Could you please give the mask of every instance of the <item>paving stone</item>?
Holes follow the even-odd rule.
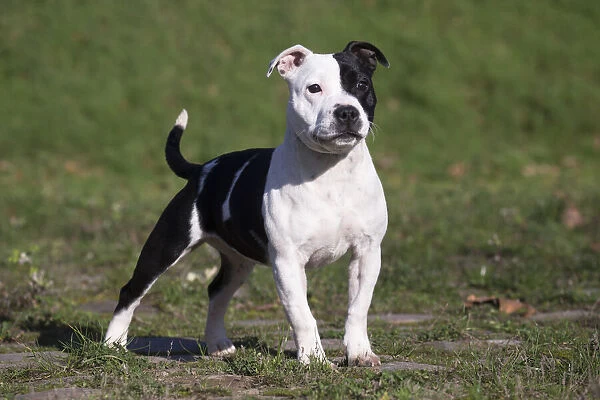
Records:
[[[152,356],[147,356],[147,359],[151,362],[156,364],[160,363],[169,362],[179,362],[184,363],[197,361],[201,359],[210,359],[210,356],[205,356],[190,354],[183,354],[181,355],[174,355]]]
[[[320,340],[324,350],[337,350],[344,349],[343,343],[341,339],[331,339],[325,338]],[[283,346],[283,350],[290,351],[297,351],[296,346],[294,340],[287,340]]]
[[[287,322],[282,320],[275,320],[255,319],[249,320],[241,320],[231,322],[234,326],[245,327],[257,327],[268,326],[287,325]]]
[[[490,340],[472,340],[450,341],[437,341],[425,343],[422,346],[430,347],[449,352],[456,352],[466,350],[473,348],[483,349],[491,347],[499,347],[516,346],[520,344],[520,341],[511,339],[494,339]]]
[[[83,399],[92,397],[96,398],[99,397],[102,393],[101,389],[78,388],[58,388],[53,390],[16,395],[14,400],[54,400],[77,399]]]
[[[500,347],[517,346],[521,344],[522,342],[518,340],[510,339],[491,339],[489,340],[485,340],[481,342],[485,342],[484,343]]]
[[[530,317],[531,320],[536,321],[546,321],[575,320],[593,318],[600,318],[600,314],[592,312],[585,310],[566,310],[562,311],[543,313],[537,313]]]
[[[22,343],[0,343],[0,354],[11,353],[26,352],[30,352],[30,347]]]
[[[407,314],[391,313],[389,314],[377,314],[368,317],[369,321],[381,321],[396,324],[413,324],[431,320],[433,316],[429,314]]]
[[[64,353],[59,351],[49,351],[47,352],[39,352],[33,353],[29,352],[13,353],[0,354],[0,369],[5,368],[26,367],[34,365],[40,360],[56,361],[57,362],[63,360],[68,356]]]
[[[166,337],[134,337],[127,346],[128,350],[139,354],[157,356],[193,355],[202,355],[206,353],[206,347],[204,343],[192,338]]]
[[[375,367],[383,371],[415,370],[437,371],[446,369],[445,367],[436,365],[418,363],[394,360],[391,356],[385,355],[379,355],[381,362],[381,367]],[[344,367],[346,363],[346,357],[334,357],[331,361],[335,365]]]
[[[442,366],[427,364],[417,363],[411,362],[395,361],[391,361],[393,362],[383,363],[380,368],[383,371],[393,371],[408,370],[431,371],[436,371],[445,370],[446,368]]]

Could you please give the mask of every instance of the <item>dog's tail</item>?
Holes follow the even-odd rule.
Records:
[[[181,137],[187,125],[188,117],[187,111],[184,108],[179,115],[173,127],[168,136],[165,149],[166,160],[169,166],[176,175],[185,179],[190,179],[198,165],[188,162],[181,153],[180,148],[180,143]]]

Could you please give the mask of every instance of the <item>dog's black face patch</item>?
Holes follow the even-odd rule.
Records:
[[[346,92],[356,97],[367,115],[370,122],[373,122],[375,108],[377,101],[372,81],[373,67],[368,65],[351,52],[347,51],[333,54],[334,59],[338,62],[340,70],[340,75],[341,85]]]

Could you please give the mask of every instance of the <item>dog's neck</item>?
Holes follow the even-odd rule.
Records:
[[[370,162],[371,158],[365,140],[360,141],[354,148],[347,153],[339,154],[318,152],[310,149],[304,144],[297,134],[287,128],[284,138],[284,142],[281,146],[284,156],[292,174],[296,179],[303,182],[312,181],[322,176],[332,176],[340,178],[351,175],[362,168],[364,162]]]

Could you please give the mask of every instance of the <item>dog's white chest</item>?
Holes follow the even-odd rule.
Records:
[[[380,241],[385,232],[387,224],[387,211],[382,188],[369,156],[363,162],[352,164],[353,160],[349,159],[317,176],[298,174],[298,170],[288,164],[284,167],[276,168],[279,158],[285,153],[276,151],[273,158],[274,165],[270,170],[264,202],[265,227],[271,244],[279,250],[288,247],[298,254],[294,255],[304,261],[307,267],[315,267],[328,264],[338,259],[350,249],[366,247],[372,242]]]

